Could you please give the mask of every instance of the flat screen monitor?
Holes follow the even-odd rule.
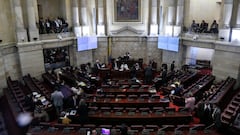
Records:
[[[95,36],[91,36],[89,37],[88,38],[88,49],[96,49],[97,47],[97,37]]]
[[[87,50],[96,49],[97,47],[97,37],[95,36],[85,36],[83,37],[78,37],[77,40],[77,47],[78,51],[83,51]]]
[[[178,52],[178,51],[179,47],[178,49],[179,45],[179,38],[175,37],[169,37],[168,40],[168,50]]]
[[[168,48],[168,37],[164,36],[159,36],[158,39],[158,48],[161,49],[167,50]]]
[[[104,128],[102,128],[101,131],[101,135],[110,135],[110,129]]]
[[[88,50],[88,37],[78,37],[77,40],[77,45],[78,49],[77,47],[78,51],[83,51]]]
[[[178,52],[179,46],[179,38],[177,37],[163,36],[159,36],[158,39],[158,48],[161,49],[165,50]]]

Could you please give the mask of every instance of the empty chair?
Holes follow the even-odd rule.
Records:
[[[123,107],[114,107],[113,110],[115,113],[115,115],[122,115],[123,111]]]
[[[143,129],[141,133],[141,135],[149,135],[151,131],[152,133],[153,131],[149,129],[148,129]]]
[[[151,96],[151,100],[160,100],[160,95],[157,95],[155,94]]]
[[[162,125],[162,126],[159,130],[158,128],[157,135],[165,135],[165,132],[168,131],[174,131],[175,127],[174,125]]]
[[[143,125],[131,125],[130,128],[132,130],[137,130],[139,132],[143,130],[144,129]]]
[[[232,117],[233,116],[227,115],[225,112],[221,114],[221,121],[226,124],[228,125],[231,121]]]
[[[111,129],[110,133],[111,131],[111,135],[117,135],[121,133],[120,129],[112,128],[114,129]]]
[[[147,94],[143,94],[139,96],[139,100],[144,100],[149,99],[149,95]]]
[[[136,95],[129,95],[128,97],[128,101],[132,101],[137,99],[139,97]]]
[[[99,125],[99,128],[104,128],[111,129],[112,127],[112,125]]]
[[[86,94],[86,98],[91,99],[93,99],[94,95],[92,94]]]
[[[54,132],[58,130],[58,128],[53,127],[49,127],[48,130],[48,132]]]
[[[105,115],[109,115],[111,112],[111,108],[109,107],[101,107],[100,109],[103,114]]]
[[[114,106],[113,111],[117,112],[118,111],[122,112],[124,109],[123,107],[115,107]]]
[[[189,131],[190,126],[188,125],[177,125],[177,126],[174,131],[175,133],[175,135],[178,135],[183,134],[183,131]]]
[[[235,112],[235,111],[228,109],[226,109],[225,112],[227,115],[233,116]]]
[[[135,115],[137,109],[135,108],[130,108],[129,107],[125,108],[125,109],[129,116],[130,115]]]
[[[119,99],[125,99],[126,97],[126,95],[117,95],[116,98]]]
[[[120,87],[123,89],[127,89],[131,87],[130,86],[126,84],[124,84]],[[124,83],[125,83],[125,82],[124,81]]]
[[[178,112],[185,113],[189,113],[190,111],[190,109],[185,107],[179,107],[178,110]]]
[[[238,96],[237,95],[234,99],[235,101],[240,102],[240,97]]]
[[[135,89],[139,88],[141,86],[139,85],[131,85],[130,88]]]
[[[115,95],[106,95],[105,98],[107,98],[111,99],[115,98]]]
[[[204,124],[194,124],[193,126],[189,128],[189,133],[191,134],[195,134],[197,131],[202,130],[206,127],[205,126]]]
[[[88,128],[82,127],[77,131],[82,135],[86,135],[87,133],[87,131],[91,130]]]
[[[141,113],[141,115],[148,115],[150,110],[149,108],[139,108],[139,110]]]
[[[215,124],[214,123],[204,128],[204,133],[206,134],[208,134],[213,131],[211,130],[213,129]]]
[[[166,107],[165,110],[168,114],[174,114],[175,112],[175,108],[170,107]]]
[[[138,130],[131,130],[131,129],[127,131],[128,135],[137,135],[138,134]]]
[[[40,126],[36,126],[34,127],[33,127],[31,131],[34,132],[41,132],[42,127]]]
[[[233,100],[231,103],[232,105],[236,107],[239,106],[240,102]]]
[[[62,133],[65,134],[70,134],[73,129],[74,131],[74,128],[70,127],[65,127],[64,129],[63,127]]]
[[[96,127],[96,125],[94,124],[85,124],[84,123],[83,128],[91,129],[95,129]]]
[[[96,95],[95,98],[96,96],[96,100],[100,100],[104,99],[104,95]]]
[[[153,131],[157,131],[159,129],[158,125],[145,125],[145,129],[149,129]]]
[[[143,85],[138,89],[148,89],[149,87],[149,85]]]
[[[89,109],[88,113],[89,115],[94,114],[98,112],[98,107],[88,107],[88,111]]]
[[[154,110],[154,112],[156,115],[160,115],[164,113],[166,111],[163,109],[156,110],[158,109]]]

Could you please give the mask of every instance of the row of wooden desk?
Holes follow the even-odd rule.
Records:
[[[130,80],[131,76],[131,70],[127,70],[121,71],[117,70],[113,70],[109,68],[102,68],[99,70],[99,74],[100,78],[103,78],[107,76],[108,73],[110,75],[112,79],[125,79],[129,78]],[[144,76],[144,70],[137,70],[136,73],[136,78],[142,79]],[[153,74],[154,76],[155,71]]]
[[[158,100],[144,99],[131,100],[127,99],[119,99],[116,98],[112,99],[103,99],[95,101],[93,100],[95,99],[87,99],[87,103],[92,105],[101,106],[118,107],[133,107],[131,106],[138,107],[168,107],[169,105],[169,100],[159,99]]]
[[[182,112],[171,112],[173,111],[167,112],[134,112],[116,111],[114,112],[110,111],[100,112],[102,111],[98,112],[90,113],[89,116],[89,121],[91,121],[97,124],[119,124],[123,123],[136,124],[141,124],[139,123],[146,124],[159,124],[157,125],[166,124],[177,124],[175,123],[182,124],[189,124],[192,118],[192,114],[189,112],[184,113]]]
[[[178,126],[170,125],[163,125],[159,127],[156,125],[145,125],[147,126],[139,125],[133,125],[128,127],[128,131],[127,131],[129,135],[174,135],[172,134],[179,135],[191,135],[189,134],[200,135],[208,134],[215,135],[222,135],[214,129],[205,129],[204,130],[205,126],[200,124],[195,124],[197,125],[176,125]],[[112,126],[110,125],[98,125],[100,126],[92,125],[88,125],[90,126],[84,125],[76,125],[72,124],[68,125],[62,125],[58,124],[56,125],[52,125],[37,127],[33,127],[29,132],[33,135],[40,135],[38,134],[45,135],[59,135],[63,134],[80,135],[86,135],[88,131],[94,130],[99,134],[100,134],[103,128],[108,129],[110,130],[110,134],[113,135],[121,135],[120,131],[121,125]]]

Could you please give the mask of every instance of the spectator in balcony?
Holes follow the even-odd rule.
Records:
[[[39,32],[40,34],[44,34],[45,32],[45,23],[42,17],[41,17],[39,21]]]
[[[198,32],[199,27],[197,23],[196,24],[195,20],[192,20],[192,23],[190,29],[191,32]]]
[[[205,20],[201,20],[203,21],[201,22],[199,32],[202,32],[200,33],[205,32],[206,32],[208,28],[208,23],[205,22]]]
[[[46,31],[47,33],[51,33],[52,31],[52,23],[50,19],[48,19],[50,18],[46,19],[45,23],[46,27],[45,25]]]
[[[218,25],[215,19],[211,25],[210,30],[211,33],[218,33]]]

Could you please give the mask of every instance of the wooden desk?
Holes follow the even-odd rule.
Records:
[[[225,85],[221,87],[221,89],[216,93],[215,94],[210,100],[210,102],[214,103],[218,103],[220,108],[223,110],[224,110],[227,105],[232,98],[234,93],[233,90],[232,92],[234,86],[236,82],[236,80],[232,78],[228,78],[226,81]]]
[[[156,94],[156,91],[150,91],[147,89],[131,88],[124,89],[122,88],[103,88],[103,93],[106,94],[120,95],[118,94],[122,95],[120,94],[127,95],[137,95],[146,94],[150,95],[152,94]]]
[[[140,113],[142,112],[137,112],[135,113],[136,114],[130,115],[126,112],[122,112],[121,115],[120,115],[115,112],[110,112],[109,114],[105,114],[100,112],[98,112],[94,114],[89,114],[89,120],[100,124],[104,123],[105,124],[119,124],[123,123],[134,124],[155,124],[159,125],[164,124],[188,124],[191,120],[192,116],[190,113],[186,114],[181,113],[177,112],[171,114],[165,113],[159,114],[151,113],[144,115]]]
[[[119,107],[168,107],[169,105],[169,100],[165,101],[161,99],[159,100],[140,99],[132,100],[126,99],[128,98],[122,99],[113,98],[111,99],[105,99],[107,98],[103,99],[97,100],[95,103],[93,99],[87,99],[86,102],[90,104],[90,103],[96,105],[96,106]]]

